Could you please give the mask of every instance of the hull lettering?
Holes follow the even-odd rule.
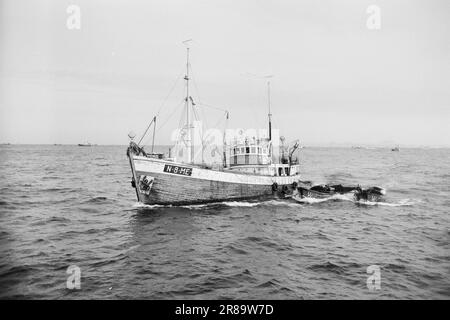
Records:
[[[169,173],[187,176],[191,176],[192,172],[192,168],[182,167],[183,166],[170,165],[166,164],[163,171]]]

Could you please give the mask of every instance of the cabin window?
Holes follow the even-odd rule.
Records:
[[[240,149],[242,154],[243,153],[244,155],[245,151],[245,147],[241,147]]]
[[[258,147],[258,152],[260,155],[261,151],[261,147]]]
[[[254,153],[252,154],[256,153],[256,148],[255,147],[251,147],[251,153]]]
[[[281,168],[278,168],[278,175],[281,176],[282,176],[283,172],[283,168],[279,167]]]
[[[266,154],[267,152],[267,148],[263,148],[263,153]]]
[[[246,153],[249,154],[250,152],[250,147],[246,147]]]
[[[235,148],[234,150],[235,154],[239,154],[240,153],[239,150],[240,152],[239,148]]]
[[[289,167],[286,167],[285,169],[285,173],[288,177],[289,175]]]

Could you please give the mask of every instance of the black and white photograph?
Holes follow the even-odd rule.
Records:
[[[450,292],[450,1],[446,0],[146,0],[0,0],[0,300],[151,300],[176,302],[163,310],[164,318],[183,319],[249,316],[278,318],[282,311],[276,301],[323,300],[449,300]]]

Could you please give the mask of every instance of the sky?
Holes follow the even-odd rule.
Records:
[[[265,75],[271,75],[271,102],[274,126],[289,140],[299,139],[303,145],[450,146],[450,0],[321,0],[284,1],[274,0],[193,0],[189,1],[153,0],[142,1],[130,0],[0,0],[0,142],[31,144],[75,144],[85,142],[100,144],[127,144],[130,130],[141,135],[154,115],[158,114],[156,144],[168,144],[182,114],[183,82],[186,54],[182,41],[190,39],[191,64],[195,81],[191,87],[194,100],[204,105],[198,111],[210,126],[220,123],[223,113],[206,105],[228,110],[230,114],[229,128],[267,128],[267,91]],[[66,25],[73,12],[66,11],[71,4],[80,8],[80,29],[71,29]],[[367,22],[374,12],[366,12],[372,4],[380,9],[378,29],[369,28]]]

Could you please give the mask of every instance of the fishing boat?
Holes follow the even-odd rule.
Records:
[[[393,148],[392,147],[391,151],[398,152],[399,152],[399,146],[397,146]]]
[[[77,145],[80,147],[90,147],[94,145],[88,142],[86,143],[81,143]]]
[[[268,93],[268,134],[264,136],[251,136],[239,137],[229,140],[224,132],[222,146],[212,151],[220,155],[220,161],[212,163],[206,163],[203,158],[203,145],[196,148],[193,115],[197,114],[197,106],[189,92],[190,78],[189,47],[187,47],[187,54],[186,73],[184,77],[186,88],[182,117],[184,124],[180,131],[180,137],[176,144],[177,150],[172,156],[154,152],[154,142],[157,117],[153,117],[143,136],[138,143],[134,142],[134,134],[129,135],[130,141],[127,152],[132,175],[131,185],[135,190],[138,202],[153,205],[182,205],[228,201],[282,197],[293,193],[297,188],[300,178],[300,167],[297,152],[300,146],[297,140],[287,145],[283,136],[277,141],[272,135],[272,115],[270,109],[270,82],[267,83]],[[143,137],[153,125],[152,152],[146,152],[141,144]],[[230,114],[226,111],[225,115],[227,122]]]

